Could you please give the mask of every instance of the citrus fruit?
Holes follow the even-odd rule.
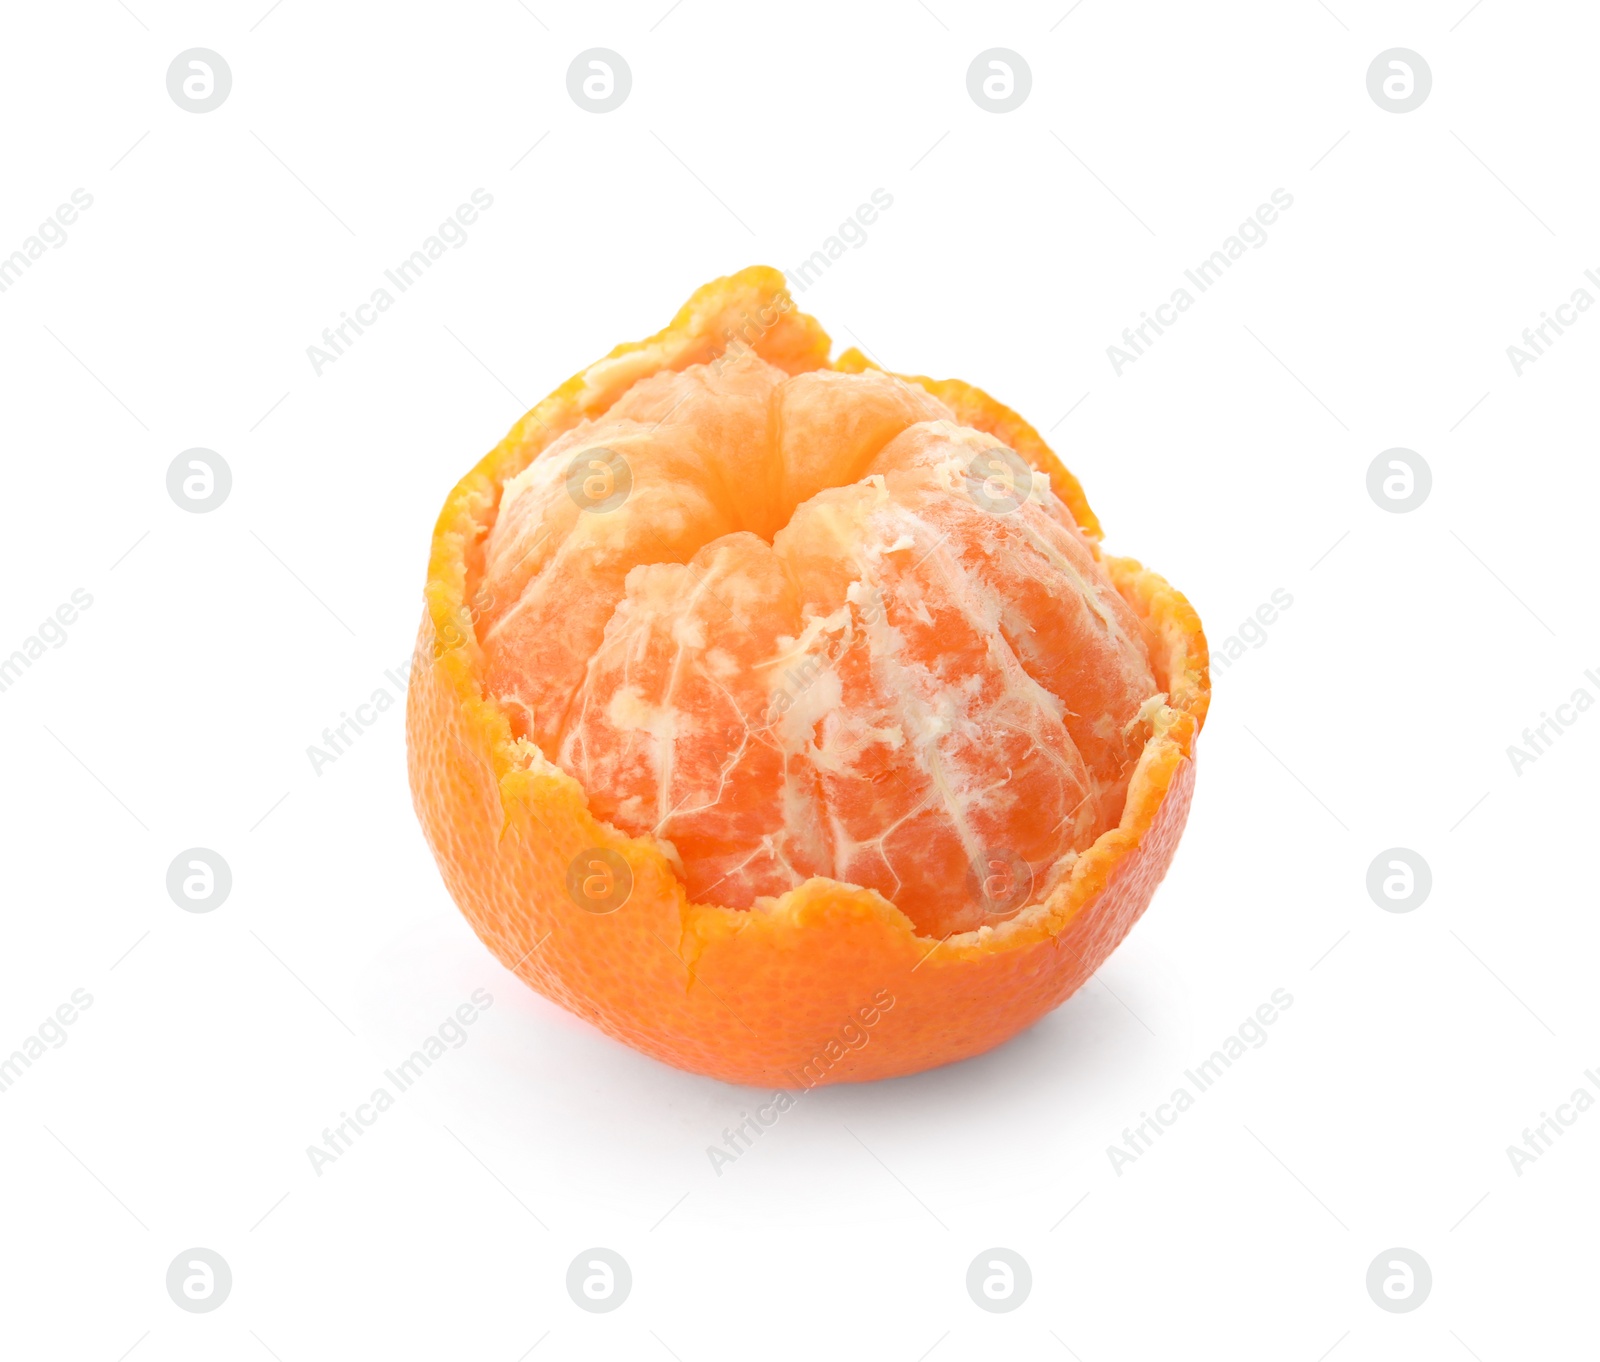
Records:
[[[852,349],[831,361],[829,337],[793,304],[777,271],[756,267],[702,287],[663,331],[592,364],[535,407],[451,493],[435,530],[407,719],[413,801],[448,888],[480,938],[527,983],[645,1054],[730,1081],[794,1087],[907,1073],[979,1053],[1005,1040],[1071,995],[1128,932],[1168,866],[1186,816],[1209,689],[1205,636],[1184,597],[1131,559],[1110,557],[1079,485],[1026,422],[973,386],[884,373]]]

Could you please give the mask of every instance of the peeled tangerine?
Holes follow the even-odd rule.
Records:
[[[1007,1039],[1068,997],[1108,955],[1146,906],[1174,851],[1193,787],[1193,745],[1209,699],[1206,644],[1193,608],[1157,575],[1100,551],[1100,528],[1075,481],[1025,421],[969,385],[885,374],[852,349],[829,363],[830,339],[792,304],[778,272],[756,267],[701,288],[662,333],[616,350],[545,398],[452,493],[436,529],[407,721],[415,806],[453,897],[495,955],[534,987],[648,1055],[730,1081],[794,1087],[907,1073],[979,1053]]]

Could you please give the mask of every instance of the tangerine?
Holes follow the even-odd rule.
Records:
[[[1089,976],[1143,911],[1177,844],[1192,787],[1194,742],[1210,698],[1205,639],[1192,607],[1157,575],[1100,550],[1100,528],[1079,487],[1030,425],[974,387],[882,372],[853,350],[830,362],[828,336],[794,306],[777,271],[756,267],[701,288],[665,330],[589,366],[535,408],[452,493],[436,528],[408,712],[411,782],[418,813],[452,895],[491,950],[530,984],[646,1054],[731,1081],[796,1086],[909,1072],[987,1050],[1058,1004]],[[840,1044],[846,1022],[865,1040]]]

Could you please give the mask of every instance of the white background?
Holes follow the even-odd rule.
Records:
[[[1593,62],[1600,24],[1586,6],[1289,0],[1238,5],[906,2],[317,5],[102,1],[7,7],[0,65],[6,254],[81,186],[95,203],[0,299],[0,438],[5,449],[3,655],[81,587],[94,604],[0,699],[5,843],[0,1055],[82,988],[94,1003],[0,1099],[5,1353],[18,1358],[459,1359],[1046,1358],[1511,1359],[1578,1356],[1591,1327],[1600,1113],[1588,1112],[1519,1177],[1506,1152],[1598,1066],[1592,710],[1518,775],[1506,749],[1600,668],[1593,589],[1595,314],[1517,376],[1505,349],[1600,267]],[[981,1059],[903,1080],[814,1091],[719,1177],[704,1151],[764,1095],[667,1069],[601,1036],[521,986],[481,948],[443,890],[410,808],[398,705],[319,776],[305,751],[411,652],[432,520],[450,487],[532,402],[617,342],[655,331],[699,283],[750,263],[798,264],[878,187],[894,205],[801,301],[833,334],[894,368],[975,381],[1046,429],[1107,526],[1107,544],[1164,572],[1197,604],[1215,649],[1279,587],[1294,603],[1217,682],[1188,833],[1151,910],[1090,986],[1028,1033]],[[305,351],[479,186],[495,198],[468,238],[319,377]],[[1268,237],[1120,377],[1105,351],[1279,187],[1295,198]],[[478,987],[495,1001],[443,1061],[320,1177],[305,1152]],[[1295,1002],[1246,1057],[1120,1176],[1105,1152],[1277,988]],[[598,1244],[628,1259],[633,1294],[614,1314],[580,1312],[564,1288],[568,1262]],[[168,863],[192,845],[227,858],[233,893],[213,914],[180,913],[164,888]],[[180,1312],[163,1285],[169,1261],[194,1245],[223,1255],[235,1284],[215,1313]],[[634,74],[627,103],[601,117],[568,98],[567,63],[594,45],[620,51]],[[1029,1261],[1033,1294],[1012,1314],[979,1311],[964,1288],[968,1263],[998,1245]],[[1368,863],[1394,845],[1427,859],[1434,890],[1417,912],[1380,912],[1364,887]],[[226,504],[194,516],[168,498],[166,467],[193,445],[218,450],[234,473]],[[1420,1310],[1386,1314],[1366,1293],[1368,1263],[1394,1245],[1422,1254],[1435,1282]],[[973,56],[998,45],[1025,56],[1034,89],[1014,114],[978,109],[964,83]],[[227,58],[234,88],[214,113],[179,110],[164,85],[174,55],[201,45]],[[1366,492],[1367,465],[1395,445],[1426,458],[1434,490],[1417,512],[1388,514]],[[1367,65],[1394,45],[1420,51],[1434,73],[1428,101],[1398,116],[1368,97]]]

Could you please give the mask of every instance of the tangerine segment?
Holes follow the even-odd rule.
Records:
[[[877,889],[931,936],[971,930],[1010,915],[1028,901],[1035,877],[1042,881],[1063,853],[1087,847],[1093,836],[1092,777],[1065,727],[1063,702],[1027,673],[999,631],[1002,603],[965,572],[948,537],[916,504],[920,498],[938,506],[961,495],[878,478],[821,493],[801,507],[774,545],[793,560],[803,599],[821,613],[836,600],[845,606],[842,638],[817,703],[797,707],[801,721],[790,729],[820,781],[832,836],[832,878]]]
[[[1022,418],[968,385],[883,375],[851,351],[829,367],[826,335],[793,307],[775,271],[754,268],[702,288],[666,330],[589,368],[535,408],[451,495],[437,527],[407,718],[414,800],[450,890],[481,937],[526,981],[632,1045],[673,1064],[737,1081],[799,1085],[908,1072],[983,1051],[1031,1023],[1085,980],[1143,910],[1177,843],[1193,782],[1192,748],[1209,696],[1204,635],[1187,601],[1131,560],[1106,557],[1080,487]],[[599,859],[621,868],[632,892],[614,912],[568,894],[568,868]],[[874,999],[870,1035],[840,1029]]]
[[[1018,456],[987,433],[940,424],[914,426],[887,446],[874,462],[953,557],[952,574],[964,574],[999,634],[1029,676],[1061,701],[1065,727],[1092,775],[1094,800],[1090,821],[1095,836],[1113,826],[1119,818],[1132,766],[1149,731],[1138,715],[1157,690],[1149,662],[1149,634],[1136,614],[1117,592],[1088,539],[1046,481],[1035,476],[1026,498],[1008,488]],[[938,470],[932,478],[914,479],[907,474],[916,468]],[[940,495],[959,481],[968,496]],[[1001,472],[999,488],[993,487],[995,469]]]
[[[783,741],[783,728],[769,717],[771,672],[800,631],[800,604],[772,546],[749,532],[717,538],[684,564],[664,563],[636,566],[580,687],[557,751],[558,763],[583,783],[595,815],[629,831],[649,831],[673,847],[689,893],[696,899],[746,907],[759,895],[777,895],[812,876],[831,872],[820,791],[810,766]]]

